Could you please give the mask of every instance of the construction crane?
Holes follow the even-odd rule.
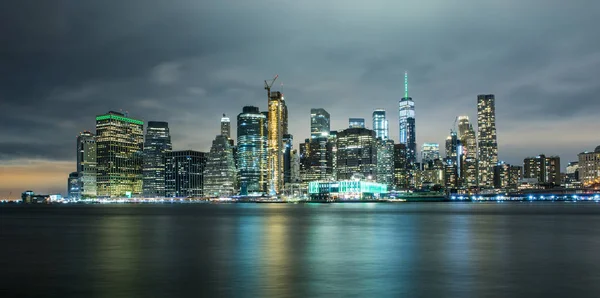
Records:
[[[458,116],[457,116],[454,121],[452,128],[451,127],[450,131],[452,135],[452,132],[457,133],[457,126]]]
[[[271,80],[269,81],[265,80],[265,85],[264,89],[268,91],[267,92],[268,97],[270,96],[271,88],[278,77],[278,75],[274,75],[276,76]]]

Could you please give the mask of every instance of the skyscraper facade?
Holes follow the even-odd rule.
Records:
[[[377,182],[379,183],[387,185],[388,189],[393,188],[394,184],[394,144],[393,140],[387,139],[383,139],[377,138],[377,174],[376,172]]]
[[[495,97],[491,94],[486,95],[478,95],[477,101],[478,113],[478,132],[479,142],[478,146],[479,156],[478,165],[479,187],[485,189],[493,188],[493,168],[498,162],[498,148],[496,131],[495,110]]]
[[[165,154],[172,151],[172,146],[169,128],[167,122],[155,121],[149,121],[147,124],[145,139],[143,153],[143,195],[148,198],[165,196]]]
[[[404,96],[399,103],[399,122],[400,136],[399,143],[406,145],[407,155],[407,167],[412,168],[416,162],[416,147],[415,112],[415,107],[414,102],[408,94],[408,75],[405,71],[405,89]]]
[[[543,154],[541,154],[535,157],[529,157],[524,159],[524,163],[523,170],[524,178],[533,178],[537,179],[539,184],[546,184],[554,186],[561,186],[560,163],[560,158],[557,156],[552,156],[548,157]]]
[[[267,119],[265,115],[259,112],[258,107],[246,106],[243,110],[237,117],[237,149],[236,162],[238,170],[240,188],[245,189],[247,193],[267,193]]]
[[[402,144],[394,144],[394,181],[396,190],[401,190],[409,188],[409,178],[407,170],[406,151],[406,144],[400,143]]]
[[[376,135],[377,138],[383,140],[388,140],[389,138],[389,132],[388,121],[386,118],[386,111],[383,109],[376,109],[373,113],[373,130],[375,131]]]
[[[82,198],[93,198],[97,196],[97,149],[95,137],[90,131],[83,131],[77,138],[77,168],[79,188]]]
[[[207,157],[207,153],[190,150],[176,151],[165,152],[165,197],[176,197],[180,198],[193,197],[197,198],[203,196],[203,178]]]
[[[223,135],[227,137],[229,139],[231,139],[231,125],[230,118],[225,115],[224,113],[221,119],[221,135]]]
[[[440,158],[439,145],[438,143],[423,143],[421,147],[422,163],[423,164],[429,163],[435,161],[435,160]]]
[[[477,170],[477,142],[475,133],[471,123],[470,122],[468,116],[458,116],[458,138],[462,145],[461,174],[461,179],[462,185],[466,188],[474,188],[478,185],[477,181],[478,179]]]
[[[69,174],[67,182],[68,198],[74,200],[72,199],[77,200],[82,198],[81,196],[81,192],[79,178],[79,173],[77,172],[73,172]]]
[[[233,154],[233,149],[227,137],[223,135],[218,135],[213,142],[209,153],[207,159],[203,177],[203,184],[204,190],[203,195],[211,197],[217,197],[230,196],[235,194],[236,176],[236,169]]]
[[[281,92],[270,92],[268,104],[268,146],[267,155],[268,161],[268,174],[267,172],[269,193],[272,194],[278,194],[283,190],[284,172],[284,159],[283,136],[286,129],[285,125],[287,121],[284,117],[287,115],[283,95]]]
[[[311,108],[310,112],[311,114],[311,138],[322,137],[322,136],[327,137],[330,131],[330,115],[325,109],[319,108]]]
[[[337,133],[337,139],[336,143],[337,151],[337,180],[346,180],[351,179],[354,174],[360,174],[367,178],[370,177],[376,180],[377,150],[377,144],[374,130],[363,128],[348,128]]]
[[[597,146],[593,152],[583,152],[578,155],[578,161],[579,179],[584,187],[590,187],[600,185],[600,146]]]
[[[365,128],[365,119],[363,118],[349,118],[349,128]]]
[[[142,181],[143,130],[144,122],[139,120],[128,117],[122,113],[111,111],[106,114],[97,116],[96,121],[97,168],[97,196],[106,198],[140,196],[142,193]]]
[[[284,152],[283,153],[283,174],[284,178],[283,179],[284,185],[287,184],[291,183],[292,160],[293,140],[293,135],[289,134],[284,134],[283,139]]]

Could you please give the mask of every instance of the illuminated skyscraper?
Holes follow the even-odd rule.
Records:
[[[236,163],[238,168],[240,188],[244,190],[248,193],[267,193],[267,119],[265,115],[259,112],[258,107],[247,106],[243,108],[242,113],[237,116],[237,148]]]
[[[439,145],[438,143],[423,143],[421,147],[422,163],[423,164],[429,163],[435,161],[435,160],[440,158]]]
[[[190,150],[174,151],[165,153],[165,197],[176,197],[180,198],[193,197],[197,198],[203,196],[203,178],[207,157],[207,153]]]
[[[394,184],[394,141],[389,139],[383,140],[377,138],[377,171],[376,175],[378,183],[385,184],[389,189],[393,188]]]
[[[373,113],[373,130],[375,131],[376,135],[377,138],[383,140],[388,140],[389,138],[389,130],[388,121],[386,118],[386,111],[383,109],[376,109]]]
[[[407,189],[409,186],[409,178],[406,163],[406,144],[394,144],[394,177],[395,189],[400,190]]]
[[[221,119],[221,135],[223,135],[227,137],[229,139],[231,139],[231,127],[230,118],[225,115],[227,114],[223,114],[223,116]]]
[[[284,134],[283,137],[283,147],[284,145],[283,161],[284,185],[292,182],[291,178],[292,178],[292,161],[293,139],[293,135],[289,134]]]
[[[461,170],[462,171],[461,178],[462,185],[466,188],[472,188],[477,187],[477,142],[475,133],[471,123],[470,124],[468,116],[458,116],[458,139],[460,140],[463,149],[461,163],[462,161]]]
[[[547,157],[543,154],[533,157],[529,157],[524,159],[524,163],[523,170],[524,178],[533,178],[537,179],[540,184],[545,184],[553,186],[561,186],[560,163],[560,157],[556,156]]]
[[[479,154],[478,159],[478,165],[479,187],[485,189],[493,188],[494,183],[493,172],[493,168],[498,162],[498,149],[495,118],[495,97],[491,94],[486,95],[478,95],[477,101],[478,113],[478,135],[479,139],[478,150]]]
[[[230,196],[235,194],[236,174],[235,162],[233,156],[233,149],[229,141],[225,135],[218,135],[213,142],[209,153],[207,159],[203,177],[204,196],[217,197]]]
[[[597,146],[593,152],[583,152],[578,155],[578,163],[579,179],[584,187],[591,187],[600,185],[600,146]]]
[[[408,94],[408,75],[405,71],[405,89],[404,96],[399,103],[399,116],[400,144],[406,144],[407,156],[407,168],[413,168],[416,161],[416,142],[415,119],[415,109],[414,102]]]
[[[142,172],[143,138],[143,128],[144,122],[139,120],[127,117],[126,115],[118,112],[111,111],[106,114],[97,116],[96,121],[97,168],[97,193],[98,197],[123,197],[140,196],[142,192],[143,177]]]
[[[365,128],[365,122],[364,118],[349,118],[349,128]]]
[[[97,149],[95,137],[90,131],[83,131],[77,138],[77,168],[79,187],[82,198],[91,198],[96,197],[97,193]]]
[[[338,132],[336,144],[337,150],[336,162],[337,180],[344,180],[351,179],[354,174],[362,174],[366,178],[370,177],[376,181],[377,151],[377,144],[374,130],[362,128],[350,128]]]
[[[284,147],[283,140],[284,130],[286,129],[285,125],[287,120],[283,118],[287,115],[286,111],[283,94],[277,91],[278,92],[270,92],[268,104],[268,148],[267,152],[268,164],[268,173],[267,173],[269,189],[269,194],[278,194],[283,190],[284,172]]]
[[[69,174],[67,184],[68,195],[67,195],[69,199],[81,199],[81,190],[80,186],[79,173],[77,172],[73,172]]]
[[[165,197],[165,154],[172,151],[171,139],[168,124],[167,122],[149,121],[147,124],[145,139],[143,153],[143,193],[144,197]]]
[[[325,109],[319,108],[311,108],[310,113],[311,111],[311,138],[314,138],[328,135],[330,131],[330,115]]]

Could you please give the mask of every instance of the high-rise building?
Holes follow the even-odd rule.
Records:
[[[230,196],[235,194],[236,176],[236,169],[233,154],[233,150],[228,139],[223,135],[217,135],[213,142],[209,153],[207,159],[203,177],[204,196],[215,197]]]
[[[499,189],[505,190],[509,188],[511,171],[510,172],[511,167],[510,165],[502,161],[500,161],[494,168],[494,188]]]
[[[478,95],[477,101],[478,113],[478,127],[479,147],[478,145],[479,156],[478,165],[479,187],[485,189],[489,189],[493,187],[493,168],[498,162],[498,148],[496,131],[495,110],[495,97],[491,94],[486,95]]]
[[[376,179],[377,151],[377,145],[374,131],[364,128],[348,128],[337,133],[337,137],[336,146],[337,150],[336,167],[338,180],[346,180],[351,179],[354,174],[360,174],[367,178]]]
[[[97,196],[107,198],[140,196],[142,193],[143,176],[142,172],[144,131],[143,128],[144,122],[136,119],[131,118],[122,113],[111,111],[106,114],[97,116],[96,121],[97,168]]]
[[[201,197],[204,195],[203,190],[203,178],[207,157],[207,153],[190,150],[172,151],[165,152],[165,196],[182,198],[191,197]]]
[[[579,178],[584,187],[595,187],[600,185],[600,146],[597,146],[593,152],[583,152],[578,154]]]
[[[349,118],[349,128],[365,128],[365,119],[363,118]]]
[[[400,143],[402,144],[394,144],[394,181],[396,190],[401,190],[409,188],[409,178],[407,169],[406,152],[406,144]]]
[[[461,172],[461,184],[466,188],[474,188],[478,186],[477,163],[477,142],[475,133],[471,123],[470,124],[468,116],[458,116],[458,138],[462,145]]]
[[[383,139],[377,138],[377,172],[376,174],[378,183],[385,184],[390,190],[394,185],[394,144],[393,140],[387,139]]]
[[[375,131],[376,135],[377,138],[383,140],[388,140],[389,138],[389,130],[388,121],[386,118],[386,111],[383,109],[376,109],[373,113],[372,118],[373,116],[373,130]]]
[[[310,113],[311,111],[311,138],[314,138],[324,136],[328,136],[330,131],[330,115],[325,109],[319,108],[311,108]]]
[[[407,155],[407,167],[413,168],[416,162],[416,156],[417,152],[416,147],[416,142],[415,107],[413,99],[408,94],[408,75],[405,71],[405,80],[404,85],[405,89],[404,96],[399,103],[399,122],[400,136],[399,143],[406,145]]]
[[[508,188],[513,191],[517,190],[519,185],[519,181],[523,178],[522,171],[523,173],[523,168],[520,166],[511,165],[510,168],[509,181]]]
[[[229,139],[231,139],[231,125],[230,118],[225,115],[224,113],[221,119],[221,135],[223,135],[227,137]]]
[[[546,156],[542,154],[535,157],[529,157],[524,159],[524,169],[523,174],[524,178],[533,178],[537,179],[539,184],[545,184],[553,186],[560,186],[561,182],[560,167],[560,158],[557,156],[546,157]]]
[[[79,178],[79,173],[77,172],[73,172],[69,174],[67,182],[68,198],[71,199],[81,199],[81,192]]]
[[[578,161],[573,161],[575,162],[569,162],[566,168],[566,174],[565,172],[564,182],[565,188],[576,188],[580,186],[579,179],[579,165]]]
[[[167,122],[153,121],[149,121],[147,124],[145,139],[143,153],[143,195],[148,198],[165,196],[165,154],[172,151],[172,144],[168,124]]]
[[[283,161],[284,185],[292,182],[291,178],[292,164],[293,137],[291,134],[284,134],[283,139],[284,150],[283,157]]]
[[[422,163],[423,164],[425,164],[433,161],[440,158],[439,145],[438,143],[423,143],[421,147]]]
[[[237,116],[237,150],[236,161],[239,177],[240,188],[248,193],[267,193],[267,117],[262,113],[260,113],[258,107],[248,106],[243,108],[242,113]]]
[[[97,196],[97,161],[96,157],[97,153],[96,141],[94,135],[88,131],[83,131],[77,138],[77,172],[79,176],[79,187],[82,198],[93,198]]]
[[[319,181],[332,180],[334,176],[334,172],[333,172],[335,160],[333,154],[334,142],[331,141],[329,137],[316,137],[309,139],[305,139],[305,143],[301,147],[300,158],[301,174],[303,182]]]
[[[301,156],[298,150],[293,148],[292,152],[291,173],[291,177],[292,183],[297,183],[301,182],[301,175],[300,164]]]
[[[267,152],[268,172],[267,171],[269,194],[278,194],[283,190],[284,172],[284,149],[283,138],[285,127],[287,120],[285,119],[286,109],[283,94],[280,92],[270,92],[268,104],[268,148]]]

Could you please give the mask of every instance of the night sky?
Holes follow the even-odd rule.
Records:
[[[476,124],[476,95],[483,93],[495,93],[499,152],[499,160],[521,165],[524,157],[542,153],[561,156],[563,167],[581,151],[592,150],[600,143],[600,35],[598,28],[600,1],[594,0],[469,0],[391,1],[324,0],[182,1],[120,0],[86,1],[10,0],[0,4],[0,198],[15,197],[28,188],[40,193],[66,193],[67,174],[75,170],[75,139],[80,130],[95,130],[95,116],[111,110],[127,110],[134,119],[169,121],[175,150],[193,149],[207,152],[218,130],[222,112],[230,116],[235,137],[235,118],[245,104],[266,109],[267,100],[262,81],[279,74],[276,89],[283,89],[290,112],[290,131],[294,136],[296,145],[309,135],[309,111],[311,107],[325,108],[332,116],[332,129],[346,129],[348,117],[364,117],[371,128],[371,112],[378,107],[387,109],[392,139],[398,140],[398,100],[403,96],[403,72],[409,71],[410,94],[416,105],[417,143],[432,142],[443,143],[457,115],[468,115]]]

